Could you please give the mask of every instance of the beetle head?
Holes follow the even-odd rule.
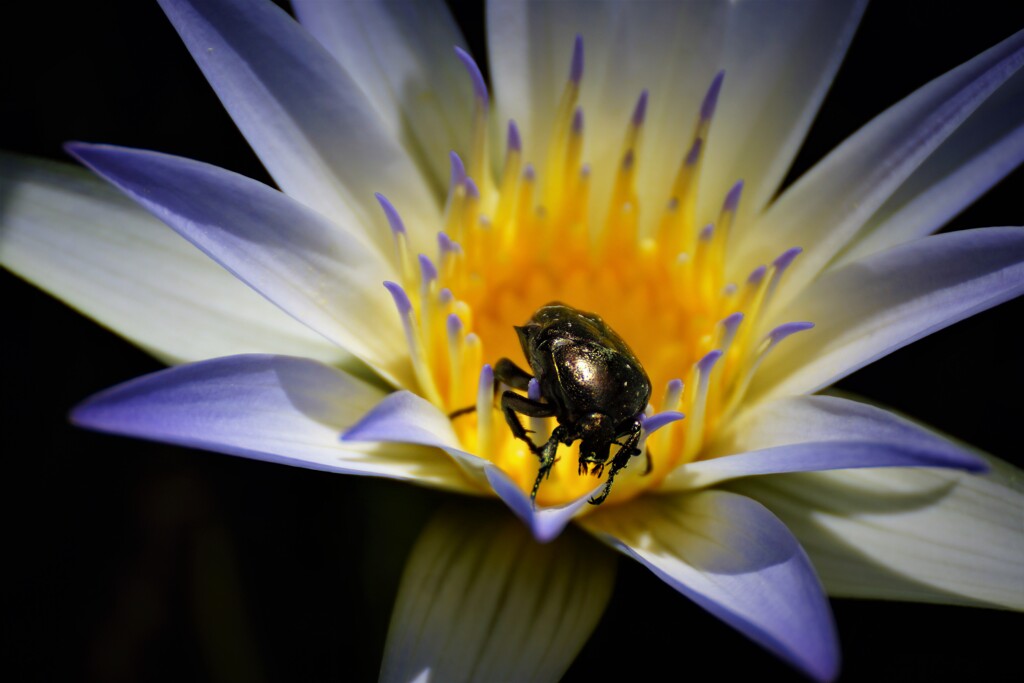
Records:
[[[583,457],[596,462],[605,462],[609,455],[610,447],[615,437],[615,430],[611,419],[606,414],[594,412],[586,416],[579,421],[579,436],[581,440],[580,452]]]

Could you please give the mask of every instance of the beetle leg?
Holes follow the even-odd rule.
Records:
[[[512,432],[514,437],[523,440],[529,445],[532,452],[540,456],[539,447],[534,444],[528,435],[530,432],[524,428],[517,414],[523,414],[529,417],[553,417],[556,411],[553,405],[532,400],[509,389],[502,393],[501,405],[506,421]]]
[[[627,465],[631,457],[640,453],[636,447],[639,441],[642,429],[638,421],[634,425],[629,435],[616,454],[611,463],[608,478],[602,492],[598,497],[590,499],[588,502],[593,505],[599,505],[606,499],[610,492],[616,474]]]
[[[553,430],[551,437],[539,450],[539,452],[535,451],[540,459],[540,465],[537,477],[531,492],[531,503],[535,504],[535,499],[542,480],[549,476],[551,468],[556,460],[555,456],[560,442],[565,439],[565,431],[560,425]]]
[[[497,389],[497,383],[502,382],[514,389],[525,391],[528,389],[529,381],[534,378],[508,358],[500,358],[494,367],[494,375]]]
[[[532,376],[518,366],[508,358],[501,358],[494,367],[494,393],[497,394],[500,384],[503,383],[514,389],[526,391]],[[476,405],[474,404],[454,411],[448,414],[450,420],[476,411]]]

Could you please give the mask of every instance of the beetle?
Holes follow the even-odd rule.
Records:
[[[596,314],[585,312],[559,302],[552,302],[538,309],[525,325],[514,327],[533,376],[507,358],[499,359],[494,368],[495,380],[510,386],[501,394],[501,410],[514,436],[525,442],[540,461],[540,468],[531,493],[534,503],[541,481],[549,475],[560,443],[570,447],[577,440],[581,441],[578,471],[580,475],[588,474],[592,465],[594,476],[600,477],[606,466],[610,466],[603,493],[588,501],[594,505],[601,504],[609,495],[615,475],[626,466],[630,458],[642,452],[637,448],[643,428],[640,419],[650,400],[651,383],[639,360],[623,339]],[[534,418],[555,417],[558,423],[547,442],[540,446],[534,444],[519,418],[519,414]],[[514,391],[526,391],[535,376],[539,388],[540,400],[535,400]],[[620,448],[609,463],[610,449],[614,443]],[[652,469],[648,453],[646,474]]]

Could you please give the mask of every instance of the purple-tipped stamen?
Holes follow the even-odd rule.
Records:
[[[571,62],[570,73],[569,78],[571,82],[578,85],[581,81],[584,69],[584,55],[583,40],[581,35],[577,34],[575,37]]]
[[[725,212],[734,213],[737,209],[741,196],[744,185],[743,180],[738,180],[732,187],[727,194],[723,204],[722,211]]]
[[[449,338],[457,339],[460,335],[463,327],[463,323],[457,314],[453,313],[448,315],[446,322],[446,327]]]
[[[698,239],[703,242],[710,242],[713,237],[714,233],[714,224],[708,224],[702,228],[698,235]]]
[[[794,247],[787,250],[774,260],[773,263],[777,273],[780,274],[788,268],[789,266],[803,250],[801,247]]]
[[[667,384],[667,393],[672,394],[677,393],[682,391],[684,385],[682,380],[677,378],[670,380]]]
[[[649,94],[647,89],[644,89],[641,93],[637,101],[631,118],[631,122],[634,127],[639,128],[643,123],[645,119],[647,109]]]
[[[578,135],[582,134],[584,123],[583,112],[582,107],[577,107],[574,112],[571,125],[572,134]]]
[[[522,147],[520,132],[515,121],[510,119],[508,124],[507,143],[508,152],[520,152]]]
[[[627,171],[631,169],[634,164],[635,160],[635,154],[633,149],[629,149],[624,156],[622,162],[622,170]]]
[[[539,401],[541,398],[541,393],[538,380],[534,378],[529,379],[527,394],[529,399],[535,401]]]
[[[739,326],[742,322],[744,318],[744,314],[740,312],[736,312],[721,320],[720,323],[723,327],[724,331],[724,335],[727,340],[731,340]]]
[[[438,298],[440,303],[444,306],[448,305],[454,301],[454,296],[449,288],[443,288],[439,291]]]
[[[704,374],[708,373],[722,356],[723,355],[722,351],[717,349],[709,352],[696,363],[695,366],[699,373]]]
[[[786,338],[796,333],[814,328],[814,323],[808,322],[789,322],[778,326],[771,331],[767,336],[770,341],[770,346],[776,345]]]
[[[695,138],[687,154],[684,162],[687,166],[691,167],[695,165],[699,159],[702,150],[703,142],[701,138]]]
[[[412,305],[410,300],[403,287],[395,282],[385,280],[384,285],[391,295],[398,310],[403,320],[407,317],[412,310]]]
[[[467,177],[465,182],[467,191],[467,196],[474,199],[479,199],[480,195],[478,188],[476,184],[471,178]]]
[[[452,188],[465,183],[467,176],[465,166],[458,154],[452,150],[449,155],[451,172],[450,179],[450,185]]]
[[[443,232],[439,232],[437,237],[442,260],[443,260],[444,256],[451,253],[457,253],[460,249],[459,244],[451,240],[447,234]]]
[[[710,120],[714,113],[724,78],[725,73],[723,69],[717,73],[708,90],[702,103],[700,112],[701,118],[705,121]]]
[[[663,411],[663,412],[648,416],[641,414],[638,419],[646,436],[649,436],[661,428],[667,425],[685,418],[683,413],[676,411]]]
[[[589,163],[584,163],[580,170],[580,174],[582,178],[589,178],[591,171],[591,167]]]
[[[527,181],[534,181],[536,177],[536,173],[532,164],[527,164],[523,171],[523,179]]]
[[[481,72],[475,61],[469,53],[462,49],[456,46],[454,49],[458,57],[462,62],[469,74],[476,99],[480,102],[485,110],[489,107],[489,97],[487,87]]]
[[[758,286],[766,274],[767,270],[766,266],[760,265],[751,272],[747,279],[747,283],[752,286]]]
[[[418,257],[421,273],[421,277],[424,284],[426,284],[438,278],[438,271],[430,258],[423,254],[419,254]]]
[[[375,193],[375,196],[382,208],[388,221],[393,234],[405,234],[406,230],[400,216],[395,208],[387,198],[382,193]]]

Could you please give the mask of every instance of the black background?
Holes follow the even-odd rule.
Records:
[[[442,496],[413,486],[325,474],[77,431],[65,423],[68,409],[93,392],[161,367],[152,358],[3,271],[2,397],[4,585],[2,611],[4,673],[19,679],[123,681],[202,680],[372,680],[376,676],[393,596],[408,547],[424,518]],[[155,3],[123,0],[98,3],[23,3],[5,7],[0,44],[0,148],[64,160],[61,143],[73,139],[151,148],[209,162],[269,181]],[[842,382],[841,386],[888,404],[1020,466],[1020,449],[1022,360],[1017,325],[1024,310],[1020,301],[1001,306],[899,351]],[[887,105],[1024,26],[1024,10],[1019,3],[880,2],[871,7],[793,171],[796,175]],[[796,674],[670,590],[633,562],[621,561],[614,601],[566,680],[600,680],[629,675],[642,679]],[[833,602],[844,650],[844,680],[986,679],[1020,670],[1018,645],[1024,618],[1007,612],[939,606],[839,600]],[[952,228],[1024,223],[1024,181],[1019,170],[953,222]],[[484,54],[481,9],[457,6],[457,15],[476,55]]]

